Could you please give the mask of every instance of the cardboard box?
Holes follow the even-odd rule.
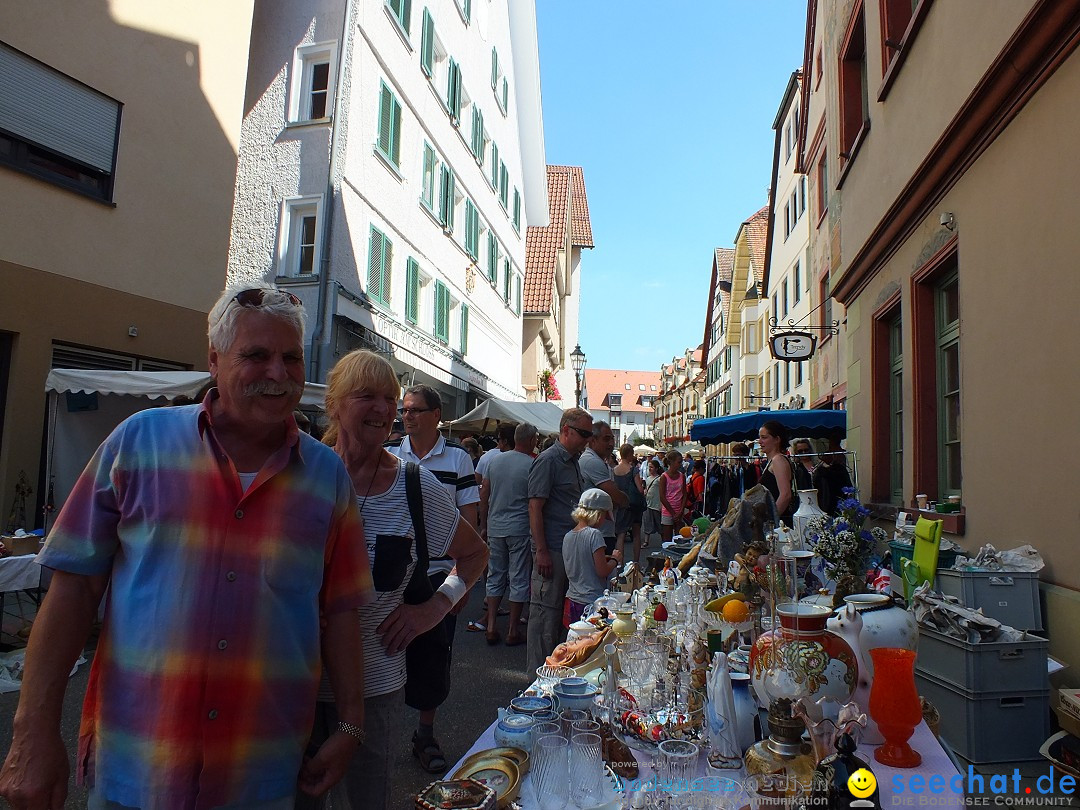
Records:
[[[36,554],[41,550],[42,538],[37,535],[31,535],[19,537],[12,535],[3,535],[0,539],[13,556],[21,556],[31,554]]]
[[[1053,707],[1058,723],[1062,730],[1066,731],[1073,736],[1080,738],[1080,719],[1079,719],[1064,711],[1059,707]]]
[[[1080,689],[1064,688],[1060,688],[1057,695],[1060,708],[1080,720]]]

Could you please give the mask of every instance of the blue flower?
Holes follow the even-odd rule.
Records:
[[[859,533],[860,538],[868,542],[872,542],[873,538],[870,532],[866,530],[861,530]]]
[[[843,487],[841,491],[844,494],[850,495],[855,493],[858,491],[853,487]]]
[[[838,534],[841,532],[848,530],[849,526],[848,522],[844,520],[838,520],[834,526],[834,533]]]

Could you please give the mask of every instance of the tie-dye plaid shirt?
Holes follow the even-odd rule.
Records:
[[[270,800],[292,794],[312,721],[320,669],[320,615],[353,610],[373,598],[372,582],[355,495],[346,470],[334,452],[298,431],[290,418],[286,444],[266,461],[246,495],[233,465],[214,436],[211,413],[205,405],[145,410],[122,423],[99,449],[75,485],[38,559],[44,566],[80,574],[110,574],[105,620],[92,666],[83,713],[76,770],[81,783],[92,784],[108,800],[146,809],[209,808],[234,803]]]

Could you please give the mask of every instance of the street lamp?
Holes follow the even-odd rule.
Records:
[[[586,356],[578,343],[570,354],[571,364],[575,374],[576,385],[575,396],[576,407],[581,408],[582,374],[586,364]]]

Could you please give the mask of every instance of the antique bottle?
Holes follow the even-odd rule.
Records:
[[[792,702],[785,698],[774,700],[769,710],[768,721],[770,733],[768,738],[753,745],[745,754],[745,771],[748,776],[763,774],[784,777],[778,784],[783,795],[793,799],[809,792],[814,773],[815,763],[811,747],[801,739],[805,727],[801,719],[792,716]]]
[[[875,783],[871,791],[869,781],[865,781],[866,788],[861,787],[864,783],[863,777],[857,774],[861,769],[872,774],[869,764],[855,755],[856,744],[850,733],[842,733],[837,740],[835,752],[821,761],[815,770],[810,806],[830,810],[847,810],[852,807],[880,809],[879,794]]]

